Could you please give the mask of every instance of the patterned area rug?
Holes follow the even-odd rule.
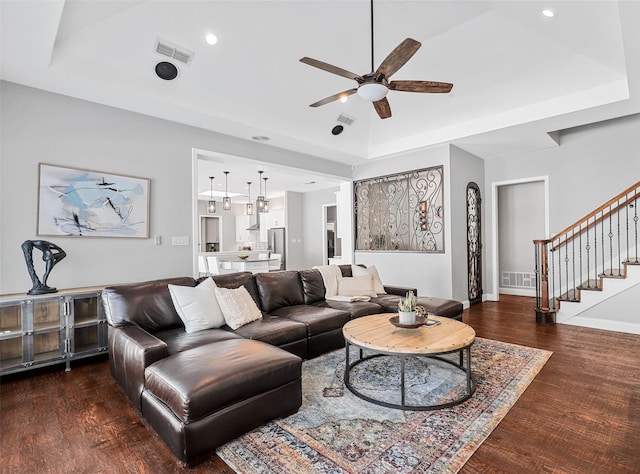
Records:
[[[469,400],[452,408],[433,411],[407,411],[382,407],[365,401],[352,394],[343,384],[345,353],[343,348],[303,363],[303,404],[297,414],[267,424],[217,449],[218,455],[238,473],[456,473],[503,418],[551,356],[551,352],[486,339],[478,338],[472,347],[472,368],[477,390]],[[429,404],[457,398],[466,385],[465,375],[448,364],[427,358],[410,358],[406,365],[406,393],[408,404]],[[395,403],[400,401],[400,373],[398,357],[376,357],[356,366],[351,374],[351,383],[367,395]],[[352,348],[351,361],[355,360],[358,352]],[[447,356],[457,360],[458,354]]]

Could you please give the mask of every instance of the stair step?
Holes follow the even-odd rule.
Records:
[[[628,265],[640,265],[640,260],[636,259],[627,259],[622,262],[622,263]]]
[[[626,278],[626,276],[623,269],[606,269],[603,273],[599,274],[600,277],[605,278]]]
[[[579,291],[576,289],[571,289],[557,298],[560,301],[564,301],[579,302],[580,300],[579,295]]]
[[[581,290],[594,291],[602,291],[602,288],[598,285],[599,281],[594,279],[590,279],[580,284],[577,288]]]

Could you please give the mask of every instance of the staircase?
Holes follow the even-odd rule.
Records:
[[[640,272],[640,260],[638,252],[639,229],[638,202],[640,195],[640,181],[623,191],[586,216],[549,239],[535,240],[536,308],[536,321],[543,324],[561,323],[600,328],[640,334]]]

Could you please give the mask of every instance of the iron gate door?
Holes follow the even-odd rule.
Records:
[[[479,186],[474,182],[470,182],[467,186],[466,194],[467,210],[467,245],[468,267],[468,297],[471,305],[478,303],[482,301],[482,268],[481,264],[482,258],[481,227],[481,198]]]

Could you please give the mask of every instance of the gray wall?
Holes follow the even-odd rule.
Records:
[[[573,129],[560,133],[560,146],[525,153],[506,158],[485,161],[485,188],[490,192],[493,183],[544,176],[549,176],[549,208],[550,235],[555,234],[587,214],[640,179],[640,114]],[[493,217],[493,205],[491,193],[487,192],[485,198],[486,222],[491,224]],[[493,250],[488,244],[486,248],[487,275],[493,272]],[[532,202],[523,212],[533,212],[534,207],[544,206],[544,203]],[[487,225],[487,244],[493,241],[492,229]],[[495,292],[491,280],[487,279],[487,290],[491,293]]]
[[[355,167],[354,179],[357,180],[440,165],[444,166],[445,187],[444,192],[445,226],[445,253],[355,251],[355,263],[359,264],[374,265],[378,268],[383,284],[417,287],[419,295],[439,296],[445,298],[451,298],[453,294],[452,277],[452,258],[451,227],[452,223],[450,181],[451,168],[449,164],[451,147],[447,144],[399,155],[389,160],[378,160]]]
[[[467,185],[471,182],[475,182],[480,189],[481,196],[484,197],[484,161],[476,156],[454,146],[450,146],[450,177],[449,182],[451,197],[451,206],[449,211],[451,215],[451,224],[449,232],[451,232],[452,298],[462,301],[468,301],[468,271],[467,240],[467,202],[466,195]],[[484,231],[483,209],[481,207],[481,230]],[[484,261],[481,266],[484,268]]]
[[[303,198],[304,202],[303,229],[303,233],[305,237],[304,248],[304,261],[303,268],[310,268],[314,266],[323,264],[323,248],[324,244],[323,225],[323,204],[336,204],[336,197],[335,192],[340,191],[338,187],[317,191],[304,193]]]
[[[163,244],[155,247],[152,239],[46,237],[66,250],[68,257],[57,265],[49,280],[50,285],[64,288],[138,281],[193,273],[192,246],[170,246],[171,236],[192,236],[192,148],[199,148],[348,178],[352,176],[350,166],[208,131],[2,81],[0,87],[2,119],[0,123],[0,294],[23,292],[32,287],[20,247],[24,240],[37,238],[36,233],[38,166],[40,162],[150,178],[150,236],[161,235]]]
[[[305,246],[306,244],[304,236],[304,216],[303,193],[287,191],[285,195],[286,221],[286,270],[297,270],[305,268]]]
[[[522,272],[534,273],[534,264],[532,240],[543,238],[545,231],[545,216],[544,207],[538,204],[544,200],[544,183],[540,181],[500,186],[498,190],[498,208],[499,222],[498,229],[499,271]]]

